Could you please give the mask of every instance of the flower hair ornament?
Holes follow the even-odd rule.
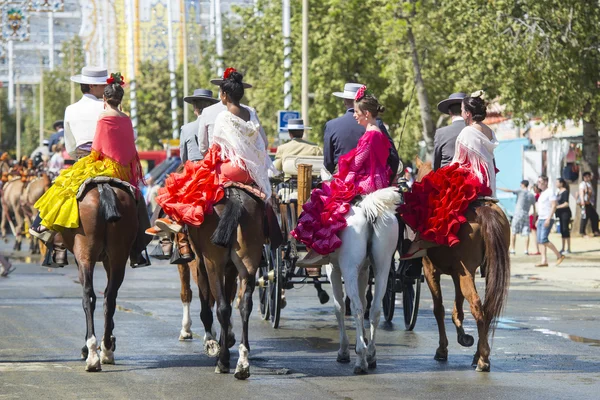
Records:
[[[121,85],[119,86],[123,86],[125,85],[125,81],[123,76],[122,76],[120,72],[115,72],[117,73],[111,73],[111,76],[106,80],[107,84],[112,84],[116,83]]]
[[[355,101],[359,101],[363,99],[366,95],[372,95],[372,93],[371,91],[367,89],[366,85],[364,85],[360,88],[359,88],[357,92],[355,97]]]
[[[234,68],[230,67],[225,70],[223,75],[223,79],[228,79],[233,72],[237,72],[238,71]]]
[[[479,90],[477,91],[472,93],[470,97],[475,98],[481,98],[483,101],[485,98],[485,94],[484,90]]]

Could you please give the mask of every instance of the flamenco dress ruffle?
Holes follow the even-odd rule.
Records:
[[[41,224],[51,230],[60,231],[66,228],[79,228],[79,210],[76,195],[82,183],[87,179],[102,176],[114,177],[132,183],[134,179],[131,166],[124,166],[115,161],[93,150],[90,155],[82,158],[69,168],[60,173],[51,187],[33,206],[39,211],[42,220]]]
[[[404,195],[404,204],[399,207],[399,211],[404,221],[412,228],[419,232],[421,239],[441,245],[452,247],[457,245],[460,241],[457,235],[461,225],[467,221],[465,213],[470,203],[480,196],[488,196],[492,194],[491,189],[484,183],[467,167],[461,167],[457,162],[425,175],[421,182],[415,182],[412,187],[412,191]]]

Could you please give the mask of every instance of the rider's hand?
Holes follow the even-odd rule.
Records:
[[[549,219],[547,219],[544,224],[544,227],[547,228],[551,225],[550,224],[551,220]]]

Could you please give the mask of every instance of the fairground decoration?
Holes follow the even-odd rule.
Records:
[[[64,0],[30,0],[28,3],[28,11],[43,12],[60,12],[64,11]]]
[[[1,21],[2,27],[2,39],[5,40],[24,41],[29,40],[29,16],[23,5],[16,3],[7,3],[2,8],[2,17]]]

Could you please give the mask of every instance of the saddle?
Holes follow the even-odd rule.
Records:
[[[80,186],[76,196],[77,201],[81,201],[87,192],[93,188],[102,185],[107,185],[116,187],[123,190],[129,194],[133,199],[137,201],[137,188],[129,183],[124,181],[117,178],[110,177],[104,176],[98,176],[100,177],[89,178],[84,181]]]
[[[238,188],[243,190],[249,194],[263,201],[267,200],[266,199],[266,195],[256,186],[232,181],[228,181],[223,184],[224,189],[233,187]]]

